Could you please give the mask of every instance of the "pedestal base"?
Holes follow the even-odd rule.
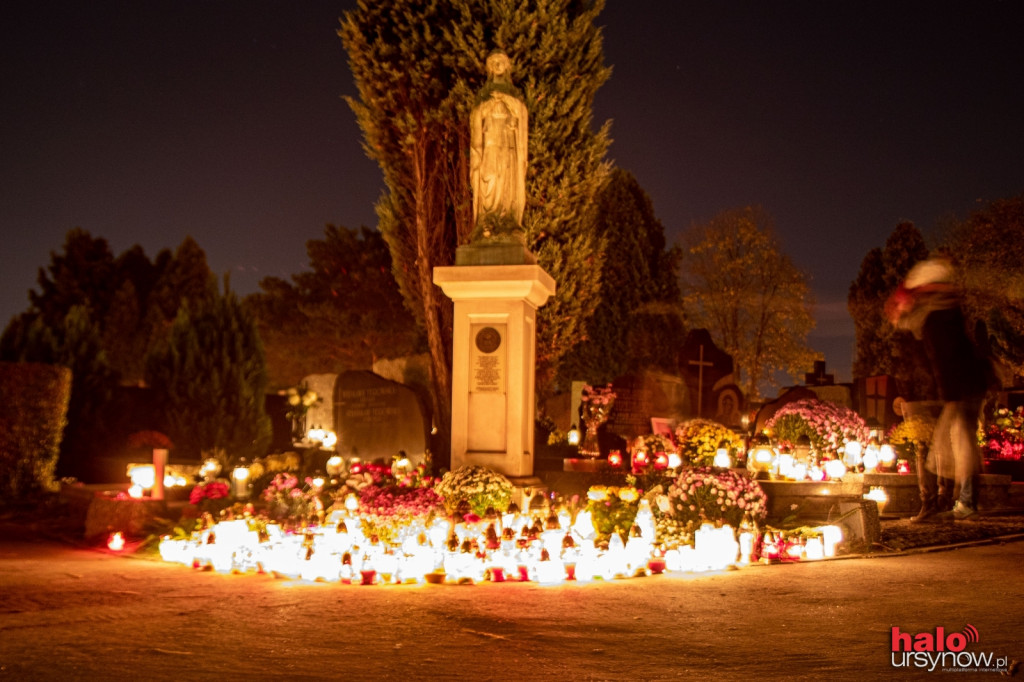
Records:
[[[567,458],[563,460],[563,471],[568,472],[583,472],[588,473],[608,471],[614,471],[606,459],[578,458]],[[620,467],[614,470],[615,471],[622,471]]]
[[[523,511],[527,511],[532,500],[545,498],[548,491],[544,483],[540,478],[533,476],[524,476],[522,477],[508,477],[514,487],[512,497],[512,501]]]
[[[457,247],[456,252],[456,266],[487,265],[532,265],[536,263],[536,257],[521,244],[510,242],[504,243],[497,242],[481,244],[470,244]]]

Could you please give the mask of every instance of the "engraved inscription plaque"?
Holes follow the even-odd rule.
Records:
[[[503,343],[504,325],[494,326],[489,325],[485,326],[481,325],[474,334],[474,347],[471,354],[470,376],[471,382],[471,392],[480,393],[497,393],[501,394],[505,393],[506,353]]]

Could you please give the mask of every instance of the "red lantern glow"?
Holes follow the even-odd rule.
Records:
[[[618,468],[622,466],[623,460],[622,453],[616,450],[609,453],[608,458],[608,462],[610,466],[614,468]]]
[[[632,463],[634,468],[641,468],[647,465],[649,461],[648,458],[648,454],[644,451],[641,450],[634,453]]]
[[[120,532],[115,532],[110,534],[107,544],[108,548],[112,551],[120,551],[124,549],[125,545],[125,540],[123,534]]]

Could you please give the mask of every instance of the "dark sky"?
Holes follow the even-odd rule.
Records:
[[[1024,192],[1024,2],[774,2],[609,0],[604,15],[606,61],[614,67],[612,79],[599,93],[594,120],[613,119],[611,159],[636,175],[670,236],[725,209],[760,203],[772,214],[785,252],[810,275],[819,326],[810,339],[842,381],[849,380],[854,332],[845,308],[846,292],[867,250],[881,245],[900,220],[912,220],[930,237],[951,216],[964,217],[982,202]],[[382,190],[381,173],[363,154],[354,117],[340,97],[355,92],[336,30],[337,19],[354,1],[162,0],[74,3],[21,0],[0,10],[0,50],[2,54],[0,325],[25,308],[38,271],[75,225],[107,239],[116,254],[138,242],[151,255],[192,235],[206,252],[214,272],[231,272],[234,289],[249,294],[264,275],[288,276],[307,268],[305,241],[322,237],[324,224],[375,225],[373,204]]]

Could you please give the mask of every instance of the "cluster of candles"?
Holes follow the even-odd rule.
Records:
[[[127,467],[127,475],[131,483],[128,490],[128,495],[134,499],[143,499],[147,493],[156,487],[156,466],[152,464],[131,463]],[[168,489],[184,487],[192,484],[195,478],[195,467],[183,466],[167,466],[163,472],[163,487]]]
[[[599,545],[590,513],[584,509],[573,518],[568,510],[548,513],[547,519],[513,511],[494,518],[457,522],[439,517],[430,523],[414,522],[404,527],[390,544],[364,534],[356,508],[334,511],[324,524],[290,532],[273,523],[257,524],[246,518],[211,523],[188,539],[162,538],[159,549],[163,560],[221,572],[258,572],[296,579],[363,584],[439,582],[526,581],[547,584],[633,577],[671,571],[705,571],[779,559],[819,559],[833,555],[842,533],[834,525],[821,528],[821,537],[805,543],[783,542],[781,535],[707,524],[695,532],[693,545],[665,550],[656,544],[654,519],[648,504],[642,500],[628,539],[616,533]]]
[[[889,443],[880,444],[874,436],[865,447],[858,441],[849,441],[841,448],[837,458],[818,461],[808,444],[798,445],[793,452],[779,452],[766,441],[754,444],[747,455],[747,466],[751,471],[768,473],[774,478],[795,481],[808,480],[817,481],[841,479],[848,471],[863,471],[867,473],[895,470],[902,474],[909,474],[909,467],[904,459],[897,462],[893,448]]]

